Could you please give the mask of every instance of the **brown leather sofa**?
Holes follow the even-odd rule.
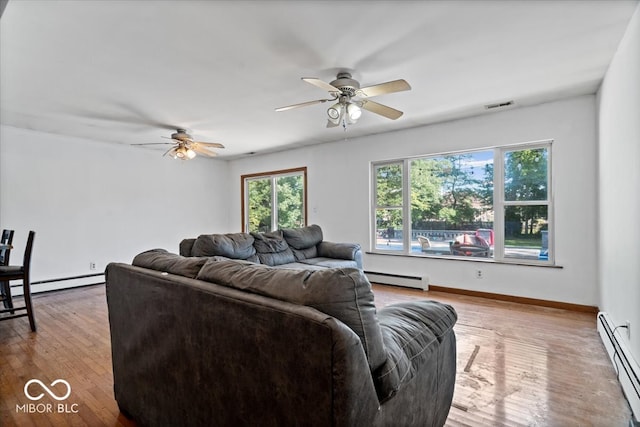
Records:
[[[456,342],[453,329],[457,316],[452,306],[428,300],[407,302],[376,310],[370,284],[360,269],[352,268],[329,268],[313,270],[275,268],[253,263],[204,257],[184,257],[161,250],[151,250],[138,255],[131,264],[111,263],[106,268],[106,286],[111,336],[115,397],[122,412],[142,426],[438,426],[444,425],[452,402],[456,368]]]

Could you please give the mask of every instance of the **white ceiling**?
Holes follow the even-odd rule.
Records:
[[[227,158],[345,139],[343,128],[326,129],[326,103],[283,112],[274,112],[276,107],[323,98],[327,93],[299,79],[314,76],[330,82],[339,70],[350,70],[363,87],[404,77],[412,86],[412,91],[378,96],[374,100],[406,112],[396,122],[366,111],[357,124],[348,127],[346,136],[351,137],[394,130],[460,117],[486,113],[484,104],[513,100],[520,107],[572,95],[595,93],[638,2],[634,0],[506,1],[95,1],[9,0],[0,21],[0,122],[6,125],[123,144],[159,142],[176,127],[187,128],[197,140],[222,142],[227,148],[220,153]]]

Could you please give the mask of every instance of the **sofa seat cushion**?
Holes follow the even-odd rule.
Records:
[[[132,260],[132,265],[136,266],[169,273],[191,278],[195,278],[202,267],[208,261],[208,257],[186,257],[171,253],[163,249],[152,249],[139,254]]]
[[[220,234],[200,235],[193,244],[191,255],[208,257],[215,256],[221,256],[233,259],[239,259],[257,262],[256,251],[254,247],[254,238],[250,234],[244,233],[230,233],[226,234]]]
[[[260,233],[252,232],[251,235],[254,239],[254,246],[258,257],[261,263],[270,266],[275,266],[295,262],[296,259],[287,242],[284,238],[281,230],[265,233]]]
[[[352,260],[339,259],[323,257],[316,257],[307,259],[299,260],[299,263],[310,266],[315,266],[329,268],[358,268],[356,261]]]
[[[196,278],[293,303],[312,307],[343,322],[357,334],[361,341],[372,371],[380,367],[386,361],[386,356],[370,283],[359,269],[329,269],[309,270],[273,268],[262,265],[245,265],[232,261],[209,261],[203,267]]]
[[[389,399],[406,383],[410,381],[424,366],[437,350],[439,345],[443,338],[453,327],[457,320],[457,314],[454,308],[449,305],[434,301],[422,300],[396,304],[381,309],[378,315],[387,354],[387,361],[374,373],[375,383],[382,401]]]
[[[323,239],[323,234],[320,226],[314,224],[309,226],[300,228],[282,229],[284,237],[291,248],[297,260],[301,260],[309,258],[313,258],[317,256],[317,246]]]

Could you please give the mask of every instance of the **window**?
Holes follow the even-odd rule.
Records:
[[[306,225],[306,168],[301,168],[245,175],[241,176],[242,190],[242,228],[244,232],[266,232],[278,229],[302,227]]]
[[[550,181],[550,156],[551,142],[443,154],[382,162],[372,164],[374,211],[371,216],[375,224],[371,250],[413,255],[490,258],[502,261],[515,261],[529,263],[552,263],[550,237],[551,212]]]

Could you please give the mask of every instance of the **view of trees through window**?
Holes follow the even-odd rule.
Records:
[[[437,255],[493,257],[497,237],[501,238],[504,251],[499,257],[546,260],[548,256],[548,225],[549,213],[548,190],[548,146],[527,149],[496,149],[408,159],[374,165],[375,183],[375,249]],[[505,175],[497,181],[494,175],[494,164],[497,160]],[[498,234],[494,228],[497,223],[505,225]],[[500,183],[500,188],[493,188],[496,182]]]
[[[245,189],[245,210],[243,214],[245,231],[254,232],[266,232],[277,229],[301,227],[305,225],[305,181],[304,177],[306,170],[297,170],[292,172],[259,174],[255,176],[243,176],[243,185]]]

